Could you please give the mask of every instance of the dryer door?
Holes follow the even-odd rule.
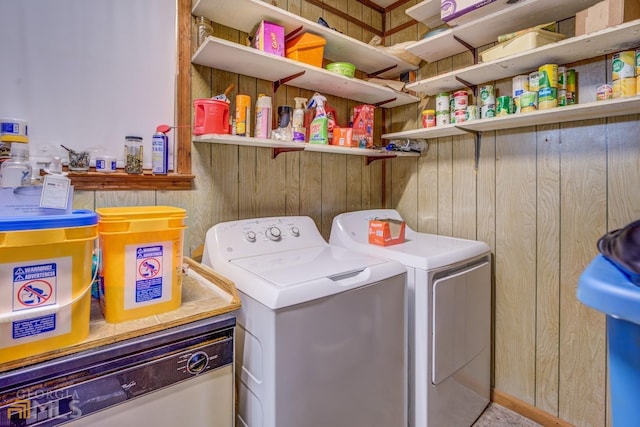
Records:
[[[474,359],[479,353],[490,345],[490,312],[491,308],[490,267],[489,261],[484,258],[483,262],[461,271],[452,271],[450,275],[446,275],[434,281],[433,289],[432,384],[438,385]]]

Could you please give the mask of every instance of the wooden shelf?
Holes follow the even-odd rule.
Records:
[[[346,61],[354,64],[357,69],[370,75],[386,78],[395,77],[406,71],[417,69],[417,67],[373,46],[347,36],[341,33],[272,5],[268,2],[259,0],[195,0],[192,10],[193,16],[205,16],[213,21],[244,32],[251,34],[260,21],[266,20],[285,27],[285,34],[305,31],[323,37],[327,42],[324,48],[324,57],[333,61]],[[226,60],[234,60],[230,57]]]
[[[640,44],[640,20],[636,20],[589,34],[562,40],[558,42],[521,52],[517,54],[487,62],[481,63],[409,84],[405,87],[411,90],[429,95],[457,90],[465,87],[461,80],[475,85],[493,81],[523,73],[528,73],[536,69],[541,65],[547,63],[566,64],[593,57],[633,48]]]
[[[419,153],[388,151],[381,149],[367,149],[320,144],[299,143],[259,138],[235,136],[236,135],[211,134],[193,137],[193,141],[207,143],[270,148],[274,149],[274,157],[283,152],[292,151],[303,151],[362,156],[366,157],[368,164],[375,160],[389,159],[394,158],[399,156],[404,157],[408,156],[415,157],[419,156]]]
[[[407,93],[401,92],[359,79],[347,77],[333,73],[324,69],[261,51],[229,41],[209,36],[206,41],[201,45],[192,57],[192,63],[231,72],[311,90],[326,94],[334,95],[385,108],[389,108],[418,102],[419,98]],[[298,76],[292,79],[287,79],[292,76]]]
[[[606,101],[599,101],[525,113],[521,113],[498,117],[471,121],[439,127],[420,129],[385,134],[381,135],[383,139],[416,138],[430,139],[439,137],[460,135],[469,132],[478,132],[491,131],[537,125],[613,117],[640,113],[640,96],[617,99]]]
[[[497,41],[499,35],[554,21],[558,21],[575,15],[575,13],[596,3],[600,0],[522,0],[515,4],[509,5],[497,12],[469,23],[454,27],[426,39],[421,40],[406,47],[407,51],[429,62],[433,62],[468,50],[456,38],[465,42],[475,48]]]
[[[147,171],[141,175],[129,174],[123,172],[105,173],[90,171],[85,173],[77,172],[71,172],[66,175],[70,178],[75,190],[190,190],[194,179],[194,175],[176,174],[172,173],[165,175],[154,175]]]
[[[441,17],[441,0],[425,0],[405,10],[405,13],[416,21],[421,22],[431,28],[439,26],[443,24]]]

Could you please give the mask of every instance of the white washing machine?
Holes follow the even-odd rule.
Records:
[[[490,248],[481,242],[415,232],[406,226],[404,243],[384,247],[368,243],[368,220],[376,218],[402,219],[397,210],[381,209],[343,213],[334,218],[329,243],[376,256],[386,257],[403,263],[407,267],[409,351],[409,425],[413,427],[467,427],[473,424],[489,403],[490,395],[490,353],[491,277]]]
[[[407,377],[406,270],[401,263],[332,246],[323,239],[311,218],[299,216],[252,219],[221,223],[208,230],[202,262],[233,281],[240,293],[242,306],[237,314],[236,373],[239,397],[236,425],[255,427],[387,427],[404,426],[407,422]]]

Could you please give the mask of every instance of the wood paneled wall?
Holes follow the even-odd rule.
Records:
[[[419,158],[402,158],[374,162],[367,166],[362,157],[302,152],[284,153],[272,160],[270,149],[194,143],[192,147],[193,171],[196,177],[193,191],[167,191],[77,192],[74,202],[77,208],[165,204],[187,208],[189,219],[185,239],[186,255],[203,243],[207,229],[218,222],[253,217],[289,215],[310,215],[327,239],[334,215],[351,210],[385,207],[397,208],[411,227],[419,231],[486,241],[492,249],[494,266],[492,383],[496,390],[532,407],[579,426],[605,427],[610,424],[607,384],[605,316],[576,301],[578,276],[597,252],[595,244],[599,236],[640,217],[640,146],[636,137],[640,132],[637,114],[624,117],[544,125],[482,134],[479,168],[474,170],[474,138],[470,136],[440,138]],[[237,85],[234,93],[249,94],[254,102],[259,93],[271,93],[271,83],[203,67],[192,67],[192,97],[209,97],[222,92],[231,81]],[[578,72],[579,101],[595,100],[594,88],[610,78],[608,57],[573,64]],[[343,33],[367,42],[372,35],[301,0],[278,0],[277,5],[314,21],[321,16]],[[388,110],[384,125],[387,132],[417,128],[420,108],[434,102],[426,97],[420,104]],[[381,16],[354,0],[326,0],[327,4],[344,10],[375,27],[382,28]],[[421,78],[470,64],[470,52],[420,67]],[[283,86],[275,95],[274,106],[292,102],[295,96],[311,97],[311,92]],[[329,96],[329,103],[336,108],[343,126],[356,102]],[[417,39],[427,28],[419,25],[391,36],[389,43]],[[215,36],[242,41],[247,34],[216,25]],[[386,26],[394,27],[407,18],[393,11]],[[494,82],[500,93],[510,93],[510,79]],[[382,132],[381,111],[377,112],[378,132]],[[562,23],[570,29],[572,22]]]

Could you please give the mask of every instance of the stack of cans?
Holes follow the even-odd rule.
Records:
[[[449,93],[444,92],[440,93],[436,96],[436,105],[435,109],[436,121],[436,126],[446,125],[450,123],[450,98]]]
[[[480,118],[490,118],[496,116],[496,99],[494,85],[481,85],[479,88],[480,114]]]
[[[461,123],[466,120],[467,108],[469,104],[468,93],[466,90],[461,90],[454,92],[451,104],[453,105],[452,111],[450,113],[451,123]]]

